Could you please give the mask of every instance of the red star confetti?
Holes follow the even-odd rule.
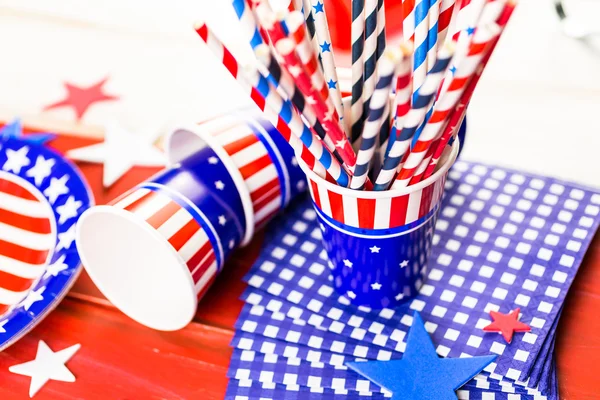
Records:
[[[107,101],[118,100],[119,96],[110,95],[103,92],[103,86],[108,79],[108,77],[91,86],[87,87],[81,87],[68,83],[64,83],[67,93],[66,98],[45,107],[44,110],[48,110],[65,106],[72,107],[76,113],[77,119],[81,119],[82,117],[91,105],[98,102]]]
[[[531,330],[530,326],[518,320],[520,311],[519,307],[508,314],[504,314],[494,311],[490,311],[490,316],[494,319],[492,323],[483,328],[484,331],[489,332],[500,332],[508,344],[511,343],[514,332],[528,332]]]

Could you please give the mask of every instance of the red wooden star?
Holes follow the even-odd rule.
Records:
[[[514,332],[528,332],[532,329],[527,324],[523,323],[518,320],[520,309],[519,307],[508,314],[504,314],[494,311],[490,311],[490,315],[494,322],[493,322],[482,329],[485,331],[490,332],[500,332],[506,341],[506,342],[511,343]]]
[[[109,78],[107,77],[97,83],[88,87],[79,87],[69,83],[64,83],[67,93],[66,98],[45,107],[44,110],[48,110],[60,107],[67,106],[73,107],[78,119],[80,119],[91,105],[97,102],[115,100],[119,99],[119,97],[103,93],[103,86]]]

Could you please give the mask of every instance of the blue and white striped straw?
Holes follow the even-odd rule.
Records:
[[[445,74],[450,61],[454,52],[454,43],[446,43],[437,54],[437,61],[427,75],[423,84],[416,94],[416,97],[404,121],[404,126],[398,138],[393,143],[385,159],[381,170],[377,178],[374,186],[374,190],[386,190],[390,185],[402,163],[404,157],[409,148],[413,136],[419,127],[424,123],[426,114],[431,107],[435,98],[441,82]]]
[[[364,51],[364,0],[352,0],[351,50],[352,56],[352,67],[351,65],[352,79],[351,108],[351,121],[350,125],[351,135],[351,142],[354,143],[360,136],[362,129],[363,99],[364,73],[363,75],[364,65],[363,55]]]
[[[413,70],[413,99],[416,98],[416,93],[423,83],[429,69],[427,63],[427,55],[429,47],[428,37],[429,29],[429,25],[428,14],[430,6],[430,0],[416,0],[415,4],[414,13],[415,22],[414,41]]]
[[[390,91],[397,66],[403,54],[397,49],[387,49],[384,53],[379,64],[379,77],[369,107],[368,115],[366,119],[359,151],[357,157],[357,162],[351,182],[350,189],[363,189],[369,172],[369,166],[374,156],[378,141],[378,137],[383,121],[385,108],[387,108],[389,113],[389,101]]]
[[[376,68],[377,58],[377,0],[365,0],[365,35],[364,60],[364,76],[363,99],[363,113],[362,120],[366,119],[369,108],[370,99],[374,92],[377,80]]]
[[[250,38],[250,44],[253,50],[259,45],[264,43],[264,41],[257,26],[256,20],[251,8],[246,0],[232,0],[232,4],[238,18],[241,23],[241,25],[244,37]]]
[[[315,157],[325,168],[340,186],[347,187],[349,183],[349,176],[342,168],[339,162],[333,157],[331,153],[324,148],[321,141],[315,137],[310,129],[305,125],[297,112],[293,107],[289,100],[285,100],[275,91],[271,89],[267,79],[262,76],[255,67],[247,67],[242,72],[250,84],[256,89],[258,93],[264,97],[265,101],[274,112],[278,114],[281,118],[289,127],[293,134],[300,138],[302,142]]]

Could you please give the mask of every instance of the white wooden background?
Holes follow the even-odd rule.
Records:
[[[0,79],[0,121],[16,116],[54,126],[67,125],[93,135],[101,135],[101,126],[109,118],[114,118],[138,134],[153,134],[176,121],[196,121],[249,103],[238,90],[236,85],[202,45],[191,28],[194,21],[203,18],[242,58],[250,56],[244,40],[237,29],[236,20],[228,1],[200,0],[176,1],[108,0],[0,0],[0,53],[3,57]],[[478,88],[469,110],[469,138],[463,154],[467,158],[563,178],[600,187],[600,57],[581,44],[563,35],[549,0],[522,0]],[[41,113],[42,107],[64,97],[63,80],[84,86],[92,84],[110,75],[105,91],[122,96],[119,102],[97,103],[78,124],[71,110],[64,108]]]

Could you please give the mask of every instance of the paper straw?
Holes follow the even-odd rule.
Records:
[[[378,0],[377,9],[377,63],[376,70],[379,70],[379,63],[386,49],[386,28],[385,5],[384,0]],[[380,149],[386,145],[390,134],[390,107],[389,102],[386,101],[383,115],[381,127],[379,134],[379,138],[376,151],[379,153]],[[380,166],[380,160],[378,156],[374,161],[375,161],[372,166],[373,170],[377,172]]]
[[[322,146],[320,141],[314,139],[310,130],[302,121],[297,113],[288,101],[284,101],[278,94],[270,90],[268,81],[254,69],[245,69],[243,74],[240,65],[225,46],[213,35],[205,24],[196,25],[196,31],[210,49],[219,59],[240,85],[244,89],[263,112],[267,120],[274,125],[288,142],[294,150],[295,154],[299,157],[320,176],[325,179],[327,171],[337,183],[345,187],[349,184],[349,177],[341,168],[339,164]]]
[[[290,39],[284,39],[277,42],[276,49],[283,58],[285,66],[294,79],[298,87],[306,97],[309,104],[314,110],[317,116],[327,131],[327,135],[331,138],[335,145],[346,166],[352,170],[356,164],[356,155],[339,124],[333,118],[334,110],[329,108],[318,91],[313,86],[310,78],[302,66],[295,52],[295,43]]]
[[[332,140],[326,135],[326,131],[316,116],[312,107],[307,105],[304,96],[294,82],[291,76],[284,70],[280,66],[271,54],[270,48],[266,45],[260,45],[255,50],[255,54],[260,63],[265,68],[259,68],[262,74],[267,78],[269,82],[280,94],[288,97],[292,103],[304,117],[307,122],[324,142],[327,148],[336,158],[339,162],[343,162]]]
[[[333,110],[333,120],[337,121],[340,119],[335,108],[329,92],[328,85],[325,81],[322,69],[319,68],[319,64],[315,55],[316,53],[312,52],[306,33],[303,27],[303,20],[301,14],[297,13],[290,13],[286,18],[286,23],[289,30],[289,37],[294,40],[296,47],[296,51],[300,60],[302,65],[310,77],[312,84],[320,94],[329,109]],[[343,131],[344,129],[340,123],[340,127]]]
[[[397,137],[397,134],[401,133],[403,126],[405,117],[411,106],[412,88],[411,84],[412,72],[412,65],[411,61],[412,51],[412,45],[408,43],[403,43],[400,47],[404,56],[399,62],[396,84],[396,92],[394,98],[392,110],[394,114],[391,133],[384,154],[384,159]]]
[[[441,136],[442,130],[470,80],[474,74],[491,42],[500,34],[500,27],[494,23],[482,27],[478,27],[466,57],[461,62],[452,78],[446,81],[450,82],[448,89],[437,101],[431,116],[409,154],[393,185],[393,188],[407,187],[433,143]]]
[[[265,39],[261,34],[258,28],[255,17],[251,8],[247,1],[248,0],[232,0],[232,5],[241,24],[243,36],[249,38],[250,45],[253,49],[257,46],[264,43]]]
[[[364,63],[363,107],[363,114],[361,118],[363,121],[366,119],[369,108],[369,102],[374,92],[377,78],[376,72],[377,52],[377,0],[365,0],[365,30]]]
[[[403,38],[405,42],[409,42],[414,40],[415,26],[415,18],[414,14],[415,4],[415,0],[402,0],[402,7],[403,29]]]
[[[428,38],[429,26],[428,13],[430,6],[429,0],[416,0],[415,4],[414,13],[415,22],[414,39],[413,70],[413,99],[415,98],[418,90],[424,82],[428,69],[427,60],[427,56],[429,45]]]
[[[435,151],[428,166],[423,175],[423,180],[432,175],[443,152],[450,140],[456,133],[464,118],[467,106],[473,94],[475,88],[498,42],[501,33],[489,44],[489,49],[485,50],[485,54],[480,64],[470,82],[464,91],[445,128],[443,133],[436,146]],[[497,23],[503,31],[514,10],[517,2],[513,0],[509,0],[497,21]]]
[[[312,11],[312,7],[309,0],[294,0],[302,4],[302,7],[297,9],[301,9],[304,15],[306,25],[310,42],[314,53],[318,55],[317,57],[321,66],[321,61],[320,48],[316,34],[316,30],[314,16]]]
[[[322,63],[326,81],[334,83],[329,89],[336,111],[340,118],[343,119],[344,113],[341,97],[341,93],[339,89],[339,82],[334,60],[333,49],[328,26],[325,8],[322,0],[311,0],[312,6],[312,11],[315,23],[316,33],[321,51]]]
[[[364,81],[364,59],[363,55],[364,49],[364,0],[352,0],[351,46],[352,60],[352,65],[351,69],[352,75],[351,107],[350,136],[353,144],[359,138],[362,130],[363,98],[362,100]]]
[[[435,64],[427,75],[422,87],[417,92],[416,97],[405,119],[404,126],[398,138],[394,142],[387,156],[384,161],[382,169],[377,178],[374,190],[386,190],[392,181],[405,155],[409,148],[412,138],[419,126],[423,123],[426,113],[430,109],[438,89],[442,78],[446,71],[455,47],[451,44],[446,44],[438,53],[437,60]]]
[[[379,76],[370,104],[361,140],[360,149],[357,156],[357,162],[351,182],[350,189],[363,189],[367,178],[370,163],[373,158],[375,152],[377,140],[377,136],[380,130],[384,115],[383,114],[386,103],[389,103],[389,96],[396,67],[402,56],[401,52],[397,50],[388,49],[381,58]]]
[[[440,6],[439,0],[430,0],[430,7],[428,13],[428,43],[427,60],[427,64],[428,68],[434,65],[436,58],[437,51],[438,45],[438,22],[439,18]]]
[[[440,5],[440,9],[438,21],[438,43],[443,44],[445,42],[451,21],[454,10],[455,4],[455,0],[441,0]]]

